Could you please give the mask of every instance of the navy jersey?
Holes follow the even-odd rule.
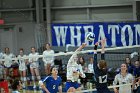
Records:
[[[133,75],[136,77],[140,77],[140,66],[139,68],[133,67]]]
[[[128,72],[132,74],[133,74],[133,68],[134,66],[130,64],[129,66],[128,64]]]
[[[97,55],[95,52],[94,57],[93,67],[94,69],[94,79],[97,90],[100,89],[108,88],[107,87],[107,71],[108,70],[104,71],[100,69],[99,69],[97,61]],[[102,53],[101,56],[101,60],[102,60],[106,59],[104,57],[104,53]]]
[[[60,79],[62,78],[58,76],[56,80],[51,76],[48,76],[42,81],[46,83],[46,87],[50,93],[57,93],[58,91],[58,87],[61,86],[62,79]]]

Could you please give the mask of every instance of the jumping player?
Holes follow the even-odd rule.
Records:
[[[105,52],[105,48],[104,50],[105,44],[105,39],[101,40],[101,45],[102,49],[101,54],[101,59],[98,63],[97,60],[97,50],[96,52],[99,42],[96,43],[94,49],[94,60],[93,64],[94,74],[94,79],[97,91],[97,93],[111,93],[107,86],[107,63],[105,61],[105,56],[104,58],[105,54],[104,56]]]
[[[58,76],[58,69],[54,66],[52,66],[51,71],[51,76],[47,76],[43,81],[39,81],[39,85],[41,86],[44,92],[42,93],[58,93],[56,92],[62,93],[62,85],[61,87],[62,80],[60,76]],[[43,84],[45,81],[46,85]]]
[[[74,93],[76,91],[80,91],[81,90],[80,85],[78,82],[79,80],[79,76],[82,76],[80,77],[85,78],[85,74],[83,73],[82,66],[79,66],[77,62],[78,61],[78,57],[76,52],[77,52],[83,49],[86,45],[84,42],[75,52],[70,58],[67,65],[67,75],[66,90],[67,92]]]

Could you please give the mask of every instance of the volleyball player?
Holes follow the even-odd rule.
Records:
[[[46,77],[43,81],[39,81],[39,84],[42,88],[44,92],[45,93],[59,93],[57,92],[62,93],[62,85],[61,87],[62,80],[60,76],[58,76],[58,69],[54,66],[52,66],[50,73],[51,71],[51,75]],[[44,82],[45,84],[46,85],[43,84]]]
[[[10,53],[10,50],[7,46],[4,51],[5,51],[3,57],[3,59],[5,59],[4,63],[5,69],[5,76],[4,74],[5,78],[9,79],[9,75],[10,77],[9,72],[9,71],[11,67],[11,65],[14,63],[12,59],[13,58],[16,56],[12,53]]]
[[[0,79],[3,79],[4,77],[4,69],[2,60],[3,58],[3,54],[4,53],[0,52],[0,60],[1,58],[0,65]]]
[[[38,57],[36,57],[40,54],[37,52],[36,51],[35,47],[31,47],[31,53],[29,55],[30,71],[31,71],[32,79],[34,86],[33,84],[33,88],[36,88],[35,79],[35,75],[37,79],[39,81],[40,80],[39,69],[38,70],[39,66]]]
[[[46,75],[50,74],[50,70],[51,66],[55,65],[54,64],[54,55],[53,57],[54,53],[54,50],[52,50],[49,43],[48,42],[45,46],[46,49],[43,53],[43,59],[46,73]],[[49,55],[50,54],[52,55]]]
[[[96,43],[94,47],[94,60],[93,64],[94,74],[94,79],[97,91],[97,93],[111,93],[107,86],[107,64],[105,60],[105,39],[104,39],[102,40],[101,41],[101,45],[102,49],[101,54],[101,59],[98,63],[97,60],[97,49],[99,42]]]
[[[123,63],[122,65],[121,63],[121,69],[120,73],[116,75],[114,81],[113,80],[113,85],[115,85],[120,84],[118,85],[131,83],[133,82],[133,78],[132,74],[128,73],[128,69],[127,64]],[[120,89],[114,88],[114,92],[117,93],[132,93],[131,86],[131,85],[127,86],[122,86],[118,88]]]
[[[78,82],[79,78],[79,76],[82,76],[80,77],[85,78],[85,74],[83,72],[82,67],[79,66],[77,62],[78,61],[78,57],[76,52],[77,52],[83,49],[86,45],[84,42],[75,52],[70,58],[67,65],[67,75],[66,90],[67,92],[71,92],[72,93],[76,91],[80,91],[81,90],[80,85]]]
[[[23,88],[25,88],[25,84],[27,80],[26,77],[26,72],[27,66],[26,68],[27,59],[23,59],[22,57],[26,57],[26,55],[24,55],[24,50],[21,48],[19,51],[19,55],[18,56],[19,60],[18,58],[19,68],[20,74]]]

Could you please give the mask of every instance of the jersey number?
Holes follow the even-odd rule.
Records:
[[[56,85],[53,85],[53,89],[57,88],[56,87]]]
[[[107,81],[107,75],[103,75],[105,76],[99,76],[99,83],[106,83]]]

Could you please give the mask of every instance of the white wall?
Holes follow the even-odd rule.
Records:
[[[30,48],[33,46],[35,46],[35,35],[34,31],[35,25],[34,23],[20,23],[22,24],[18,24],[15,26],[15,30],[17,34],[17,47],[16,54],[17,52],[20,48],[24,48],[25,52],[25,53],[29,53],[30,52]]]

